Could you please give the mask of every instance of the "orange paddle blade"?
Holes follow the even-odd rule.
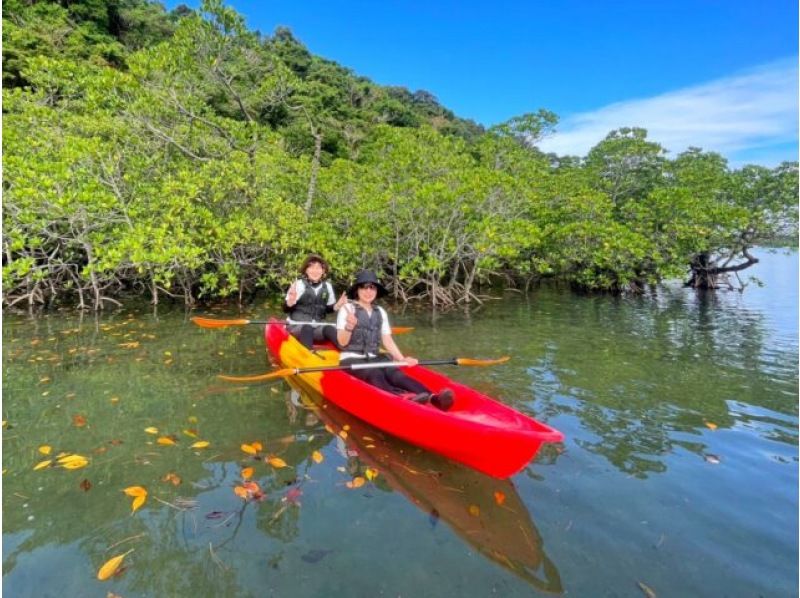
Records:
[[[392,327],[391,329],[393,334],[403,334],[412,332],[414,329],[414,327]]]
[[[239,376],[217,375],[220,379],[232,382],[250,382],[263,381],[286,377],[295,374],[296,370],[293,368],[286,368],[277,371],[264,374],[248,376]]]
[[[245,319],[239,319],[223,320],[201,317],[197,316],[190,319],[195,324],[203,328],[222,328],[232,326],[240,326],[249,324],[251,320]]]
[[[500,358],[494,359],[483,359],[457,358],[456,363],[463,366],[490,366],[505,363],[510,360],[510,356],[505,356]]]

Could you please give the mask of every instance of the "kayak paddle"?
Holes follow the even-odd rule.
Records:
[[[233,382],[248,382],[263,381],[295,375],[315,372],[356,370],[395,367],[408,367],[407,363],[390,361],[391,362],[379,362],[357,363],[335,366],[323,366],[300,368],[286,368],[264,374],[242,377],[222,375],[217,375],[221,379]],[[472,366],[490,366],[504,363],[510,360],[509,355],[496,359],[455,358],[432,360],[420,360],[417,365],[449,365]]]
[[[196,316],[191,318],[192,322],[200,327],[209,329],[220,328],[224,328],[232,326],[241,326],[251,324],[264,325],[271,322],[263,320],[235,319],[225,320]],[[272,323],[280,325],[307,325],[315,327],[324,326],[335,326],[336,324],[332,322],[308,322],[286,321],[273,321]],[[391,331],[395,334],[401,334],[410,332],[415,328],[411,327],[393,327]]]

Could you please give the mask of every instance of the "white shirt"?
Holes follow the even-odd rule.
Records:
[[[354,312],[355,308],[351,303],[347,303],[338,311],[337,315],[336,330],[346,330],[347,315]],[[379,310],[382,319],[381,330],[381,336],[391,334],[391,328],[387,313],[380,305],[373,308]],[[344,351],[340,355],[340,359],[357,358],[363,358],[364,354]],[[371,352],[367,356],[376,357]]]

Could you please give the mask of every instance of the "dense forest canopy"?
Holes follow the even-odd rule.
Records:
[[[797,232],[797,163],[731,169],[722,156],[693,147],[673,158],[640,127],[612,131],[583,158],[541,153],[536,144],[558,126],[557,116],[542,109],[488,129],[456,116],[427,91],[381,86],[331,61],[315,56],[284,27],[267,36],[247,29],[241,16],[217,0],[206,0],[197,12],[182,6],[170,12],[148,0],[8,0],[3,3],[3,275],[4,305],[76,301],[82,307],[99,308],[129,293],[146,293],[154,302],[167,295],[187,302],[229,296],[244,298],[259,290],[278,291],[292,278],[306,251],[321,252],[330,260],[341,283],[359,267],[377,268],[398,300],[423,299],[441,307],[480,299],[481,285],[527,286],[545,278],[561,279],[580,289],[637,292],[668,277],[683,277],[698,288],[715,288],[756,261],[749,250],[756,244],[780,238],[794,240]]]

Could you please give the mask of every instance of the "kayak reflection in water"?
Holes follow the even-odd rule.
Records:
[[[413,367],[419,363],[415,357],[404,356],[393,340],[388,315],[382,307],[375,305],[377,299],[387,294],[385,287],[379,282],[374,272],[366,270],[359,272],[354,283],[346,293],[351,301],[339,310],[337,318],[337,340],[341,348],[340,365],[359,363],[388,361],[403,362]],[[420,382],[406,375],[399,367],[354,370],[349,370],[350,374],[376,387],[394,394],[411,394],[407,397],[418,403],[429,403],[446,412],[453,404],[454,392],[446,388],[435,394]],[[381,343],[389,354],[379,354]]]
[[[432,526],[443,521],[465,542],[491,561],[513,573],[540,592],[562,594],[563,588],[558,569],[544,551],[543,541],[512,481],[494,479],[465,466],[386,434],[323,399],[321,395],[297,378],[289,379],[292,388],[300,391],[303,405],[318,416],[338,442],[344,442],[350,476],[367,477],[378,488],[399,492],[429,517]]]
[[[333,286],[326,280],[329,270],[329,264],[318,254],[308,254],[300,268],[300,278],[294,281],[287,292],[283,308],[292,323],[288,327],[288,331],[300,341],[307,349],[312,349],[314,342],[329,341],[336,347],[336,332],[333,325],[317,325],[323,322],[327,314],[340,309],[347,299],[344,292],[336,302]],[[301,324],[307,321],[311,324]]]

